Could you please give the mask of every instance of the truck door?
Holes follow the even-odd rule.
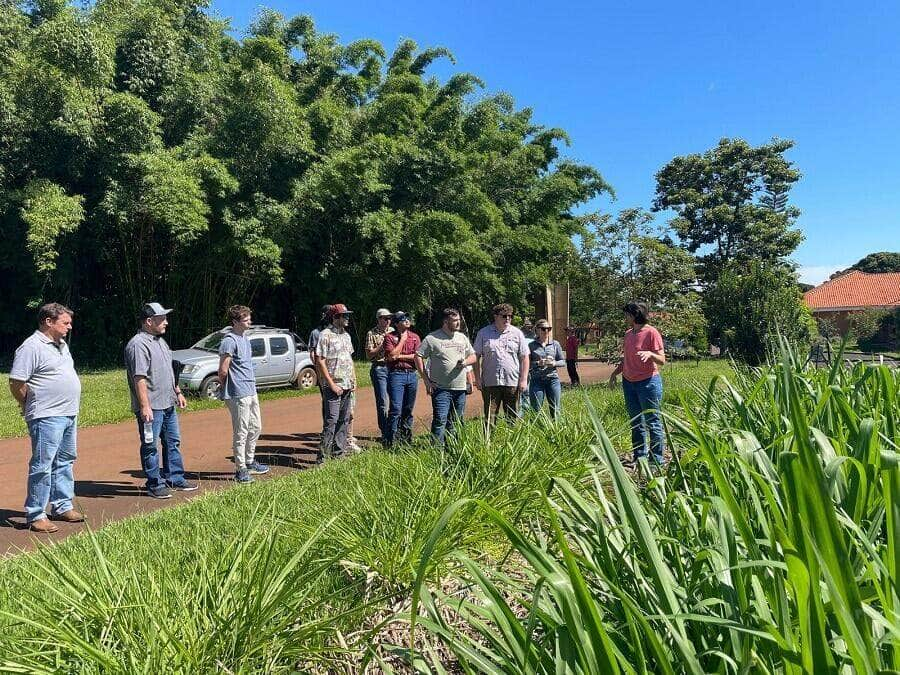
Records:
[[[289,336],[285,335],[268,336],[271,372],[271,377],[270,384],[286,384],[291,381],[294,371],[294,352],[289,341]]]
[[[269,356],[267,350],[265,339],[262,337],[252,337],[250,341],[252,358],[252,362],[257,384],[263,384],[268,373],[269,365]]]

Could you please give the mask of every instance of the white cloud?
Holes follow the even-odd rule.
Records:
[[[834,273],[840,270],[845,269],[851,264],[828,266],[802,266],[797,269],[800,282],[809,284],[818,285],[827,280]]]

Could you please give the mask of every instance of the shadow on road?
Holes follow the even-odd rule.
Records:
[[[81,481],[75,480],[75,494],[77,497],[98,498],[111,498],[119,496],[139,496],[144,494],[144,490],[130,482],[120,481],[113,482],[93,481]]]

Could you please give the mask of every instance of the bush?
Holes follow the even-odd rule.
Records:
[[[900,309],[895,311],[876,309],[871,309],[851,315],[851,335],[855,337],[860,348],[865,351],[876,351],[880,349],[897,348],[900,335]]]
[[[816,324],[803,301],[793,273],[783,267],[767,265],[760,262],[753,262],[746,266],[733,264],[724,270],[713,286],[708,289],[704,297],[704,312],[709,323],[712,341],[721,340],[733,356],[757,366],[765,360],[779,333],[802,351],[807,351],[817,335]]]

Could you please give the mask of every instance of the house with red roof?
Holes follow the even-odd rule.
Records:
[[[900,308],[900,272],[884,273],[866,273],[858,270],[854,270],[830,280],[804,293],[804,299],[814,318],[826,319],[834,323],[842,333],[846,333],[849,327],[849,317],[854,313],[870,309],[883,309],[888,310]]]

